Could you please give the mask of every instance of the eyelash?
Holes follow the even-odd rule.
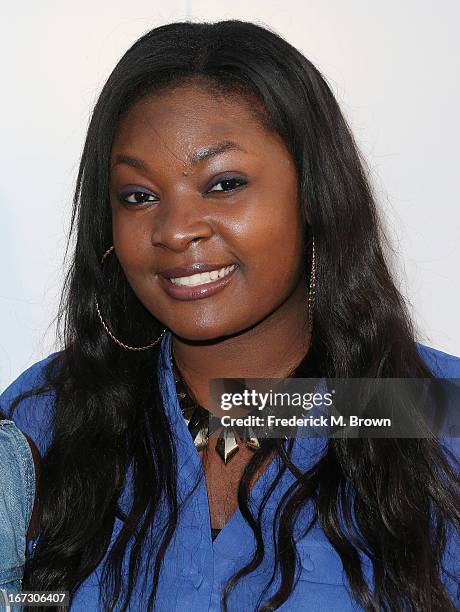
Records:
[[[237,190],[241,187],[247,184],[246,180],[240,177],[227,177],[229,178],[224,178],[211,185],[210,190],[209,188],[208,193],[215,193],[219,192],[224,193],[231,193]],[[156,202],[156,200],[148,200],[140,202],[128,202],[125,198],[133,196],[137,194],[141,194],[149,197],[155,195],[151,193],[146,191],[140,190],[133,190],[121,192],[118,197],[121,202],[133,206]],[[236,188],[225,191],[223,189],[215,191],[211,191],[211,189],[222,183],[226,183],[227,182],[236,182],[240,184]]]

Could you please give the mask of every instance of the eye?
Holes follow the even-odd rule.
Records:
[[[119,201],[130,204],[142,204],[148,202],[156,202],[155,195],[147,191],[138,189],[139,190],[130,189],[122,192],[118,195]]]
[[[226,178],[222,179],[214,184],[211,189],[208,190],[208,192],[229,192],[234,191],[240,187],[248,183],[245,179],[232,177],[230,178]],[[215,190],[214,187],[223,186]]]

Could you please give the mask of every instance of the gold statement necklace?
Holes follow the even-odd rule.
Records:
[[[171,347],[170,363],[175,382],[177,396],[183,417],[198,451],[203,449],[208,443],[209,437],[219,430],[215,448],[225,465],[235,456],[239,449],[237,437],[243,440],[248,448],[256,452],[260,447],[260,443],[250,427],[242,428],[246,431],[242,436],[232,427],[223,426],[218,418],[196,402],[191,392],[182,377],[175,363]]]

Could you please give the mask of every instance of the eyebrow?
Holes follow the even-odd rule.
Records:
[[[205,160],[218,155],[228,150],[238,150],[246,153],[247,152],[242,146],[235,142],[230,140],[224,140],[208,147],[202,148],[195,151],[190,155],[187,161],[189,164],[193,166]],[[117,154],[113,163],[112,168],[119,164],[124,164],[145,171],[149,170],[147,164],[141,160],[131,156],[123,154]]]

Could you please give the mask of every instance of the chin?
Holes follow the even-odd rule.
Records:
[[[220,320],[212,322],[198,322],[194,325],[189,322],[185,325],[178,325],[174,322],[169,328],[174,335],[185,341],[194,342],[214,342],[223,340],[226,338],[237,335],[246,329],[247,325],[240,325]]]

